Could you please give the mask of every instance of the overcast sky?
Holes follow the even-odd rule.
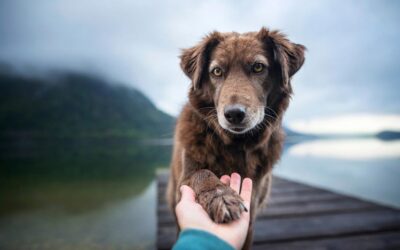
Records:
[[[363,114],[400,115],[399,80],[400,66],[400,1],[325,1],[321,0],[291,1],[203,1],[187,0],[183,1],[79,0],[38,0],[32,1],[18,0],[2,1],[0,3],[0,61],[25,68],[50,69],[71,69],[98,73],[116,81],[131,85],[141,90],[161,109],[171,114],[177,115],[186,99],[189,81],[180,70],[178,56],[181,48],[192,46],[211,30],[244,32],[258,30],[263,26],[284,31],[292,41],[303,44],[308,48],[305,65],[292,80],[295,95],[285,119],[287,124],[323,117],[334,117],[340,115]]]

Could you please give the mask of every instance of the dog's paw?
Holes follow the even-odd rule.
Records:
[[[243,204],[243,200],[235,191],[228,187],[222,186],[215,190],[209,191],[199,195],[198,200],[199,202],[208,213],[210,217],[214,222],[219,223],[228,223],[234,220],[239,219],[242,212],[246,210],[246,208]]]

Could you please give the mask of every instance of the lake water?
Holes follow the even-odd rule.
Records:
[[[155,225],[156,187],[154,179],[156,169],[168,166],[171,150],[169,145],[145,145],[126,140],[60,140],[38,141],[32,140],[8,141],[3,139],[0,144],[0,249],[153,249],[156,229]],[[382,141],[371,138],[344,140],[320,140],[308,141],[287,146],[281,161],[273,171],[277,175],[385,204],[400,207],[400,141]]]

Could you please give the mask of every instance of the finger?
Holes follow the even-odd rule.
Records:
[[[240,176],[238,173],[232,173],[230,180],[230,187],[234,190],[239,194],[240,188],[241,177]]]
[[[195,194],[193,190],[193,189],[186,185],[182,185],[180,188],[181,196],[181,201],[187,201],[194,202],[195,200]]]
[[[228,186],[230,185],[230,176],[226,175],[223,175],[220,179],[220,181],[224,184]]]
[[[245,178],[242,183],[242,187],[240,195],[243,199],[246,206],[249,211],[250,208],[251,199],[252,189],[252,180],[249,178]]]

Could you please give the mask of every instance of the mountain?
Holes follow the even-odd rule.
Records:
[[[293,131],[285,126],[283,128],[285,132],[286,136],[286,143],[293,144],[294,144],[298,143],[302,141],[309,140],[317,139],[319,137],[315,135],[314,135],[297,132]]]
[[[0,135],[25,135],[43,137],[115,137],[148,138],[171,137],[175,120],[174,118],[157,109],[147,97],[137,90],[120,84],[111,83],[93,75],[69,72],[58,73],[42,77],[31,77],[23,76],[13,73],[9,70],[1,70],[0,75]]]
[[[400,131],[383,131],[376,134],[376,137],[382,140],[399,140],[400,138]]]

